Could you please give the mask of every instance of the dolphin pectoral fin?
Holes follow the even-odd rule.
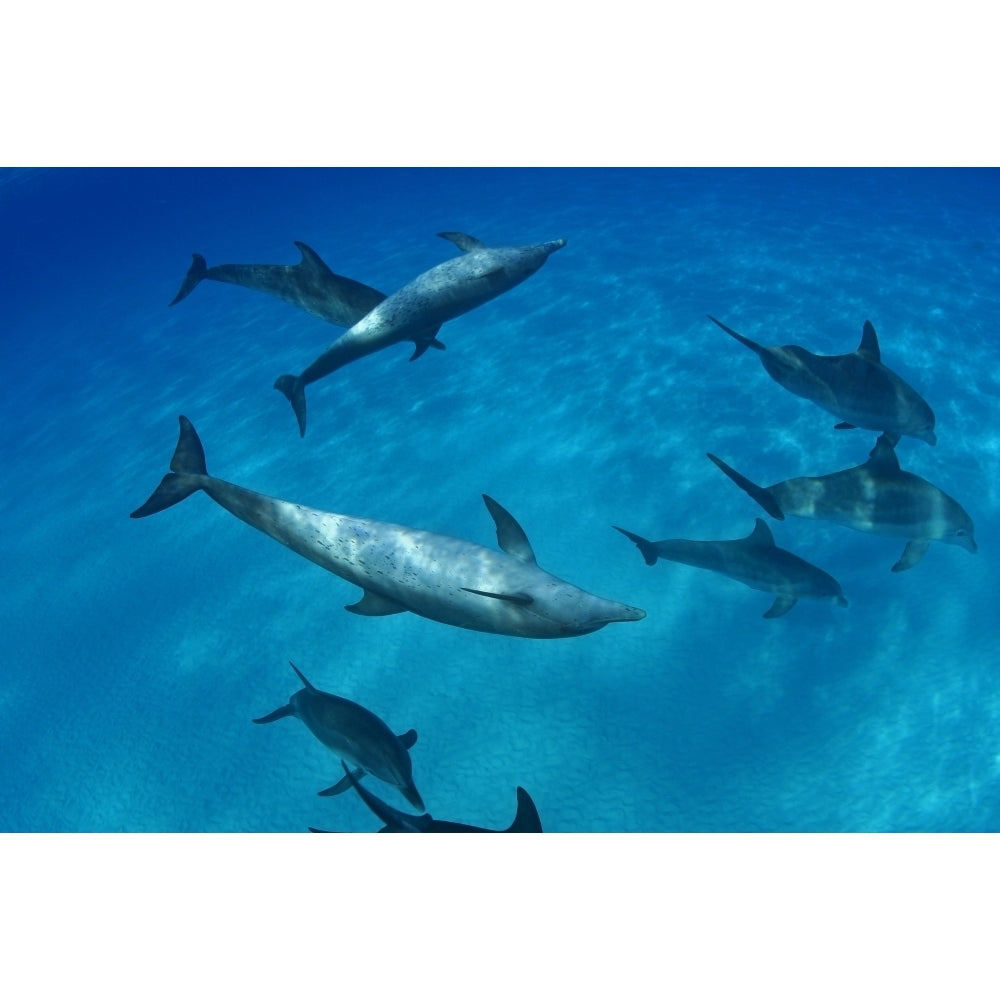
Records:
[[[192,254],[193,261],[183,281],[180,289],[169,305],[172,306],[186,298],[207,273],[207,265],[204,257],[199,254]]]
[[[875,329],[867,319],[864,324],[862,338],[856,353],[865,359],[876,363],[880,363],[880,349]]]
[[[908,542],[899,561],[892,568],[892,572],[901,572],[911,568],[917,564],[926,552],[930,543],[930,539],[915,539]]]
[[[615,530],[619,531],[636,545],[643,557],[646,564],[650,566],[655,565],[658,558],[658,554],[654,543],[640,536],[627,531],[617,526],[613,526]]]
[[[504,832],[511,833],[542,833],[543,831],[539,815],[532,799],[525,789],[519,786],[516,790],[517,798],[517,810],[515,818],[511,826]]]
[[[441,341],[436,339],[438,333],[440,329],[440,324],[423,332],[416,334],[414,339],[415,349],[409,360],[413,361],[422,356],[428,349],[432,347],[439,350],[445,350],[446,346]]]
[[[850,423],[845,421],[840,423],[836,424],[834,429],[842,430],[843,429],[856,429],[856,425]]]
[[[496,593],[462,587],[461,589],[467,592],[481,596],[509,602],[521,606],[528,606],[533,603],[533,598],[529,595],[521,593],[508,594],[502,593]]]
[[[762,617],[769,619],[780,617],[792,609],[797,602],[797,598],[784,595],[778,595],[770,608]]]
[[[498,544],[503,551],[527,563],[535,565],[537,561],[530,544],[523,529],[508,511],[486,494],[482,496],[489,512],[493,518],[496,526]]]
[[[263,717],[252,719],[252,722],[256,724],[266,724],[288,716],[294,716],[295,712],[291,704],[287,704]]]
[[[404,749],[409,750],[414,746],[418,738],[416,730],[411,729],[404,733],[397,736]]]
[[[401,613],[408,610],[398,603],[374,592],[366,589],[361,600],[352,605],[345,606],[345,610],[359,615],[376,617]]]
[[[306,426],[306,409],[305,386],[300,376],[287,374],[279,377],[274,384],[274,388],[281,392],[289,401],[293,409],[300,431],[300,437],[304,437]]]
[[[468,252],[473,250],[486,248],[486,244],[476,238],[464,233],[456,232],[441,232],[436,235],[451,242],[464,252]]]
[[[716,456],[707,452],[707,457],[743,490],[757,502],[775,519],[784,520],[784,515],[778,503],[768,489],[759,486],[737,472]]]
[[[337,782],[333,785],[317,793],[320,797],[331,797],[341,794],[351,787],[352,783],[360,781],[366,772],[363,768],[357,768],[352,771],[348,771],[345,764],[344,768],[347,773],[344,778]]]

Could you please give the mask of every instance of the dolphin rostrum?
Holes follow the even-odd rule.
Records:
[[[551,254],[565,245],[564,238],[537,245],[514,247],[488,247],[475,238],[459,233],[441,233],[465,252],[462,256],[450,259],[425,272],[374,307],[322,353],[298,375],[285,374],[279,377],[274,385],[291,403],[302,437],[306,427],[305,387],[353,361],[402,341],[414,341],[415,348],[411,361],[421,356],[429,347],[445,348],[435,335],[443,323],[463,314],[518,285],[540,269]]]
[[[557,638],[591,633],[612,622],[641,620],[646,612],[589,593],[540,569],[522,528],[502,506],[483,495],[496,526],[500,552],[463,540],[380,521],[327,512],[253,492],[207,474],[203,447],[191,422],[181,415],[179,439],[167,474],[147,501],[130,515],[136,519],[166,509],[201,489],[232,514],[325,569],[363,588],[363,596],[346,609],[360,615],[383,616],[406,611],[443,623],[478,631],[533,638]]]
[[[454,822],[437,820],[427,813],[417,816],[403,813],[390,806],[359,784],[352,773],[345,767],[346,776],[344,780],[350,783],[375,815],[385,824],[378,832],[385,833],[543,833],[539,814],[529,794],[519,785],[516,790],[517,806],[515,819],[506,830],[495,830]],[[329,832],[310,827],[311,832],[322,833]]]
[[[935,486],[918,476],[901,470],[895,451],[895,441],[882,433],[864,464],[824,476],[794,478],[764,488],[755,484],[709,452],[708,457],[728,476],[777,520],[787,515],[829,521],[868,533],[909,539],[900,559],[891,569],[898,573],[917,564],[933,540],[961,546],[973,554],[977,551],[972,520],[960,504]]]
[[[418,734],[413,730],[398,736],[375,714],[353,701],[321,691],[314,687],[290,660],[290,665],[304,685],[303,689],[293,694],[287,704],[263,717],[251,720],[258,724],[266,724],[288,716],[299,718],[316,738],[345,761],[357,766],[356,780],[368,773],[396,787],[415,808],[423,810],[425,806],[412,780],[412,764],[408,750],[415,744]],[[323,796],[336,795],[348,788],[351,783],[345,778],[317,794]]]
[[[201,281],[206,279],[235,284],[272,295],[334,325],[351,327],[387,297],[383,293],[354,280],[332,272],[315,251],[304,243],[295,241],[303,259],[296,265],[257,265],[227,264],[208,267],[202,254],[192,254],[193,261],[179,291],[169,305],[175,305],[188,296]]]
[[[617,530],[635,543],[648,565],[654,565],[658,557],[713,571],[735,579],[753,589],[776,594],[775,602],[762,617],[774,618],[784,615],[802,598],[832,601],[840,606],[847,606],[840,584],[830,575],[787,550],[777,547],[771,531],[762,519],[757,517],[754,530],[745,538],[719,541],[700,541],[681,539],[650,541],[616,526]]]
[[[879,345],[874,327],[866,319],[859,347],[850,354],[832,356],[816,355],[797,345],[765,347],[738,333],[710,315],[710,319],[736,340],[753,350],[760,358],[765,369],[774,380],[793,393],[809,400],[841,419],[836,429],[866,428],[898,436],[907,435],[935,444],[935,417],[930,407],[918,393],[893,371],[881,363]]]

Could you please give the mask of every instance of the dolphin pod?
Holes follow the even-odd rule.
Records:
[[[831,601],[842,607],[848,606],[839,583],[827,573],[790,552],[777,546],[772,533],[764,521],[758,517],[752,532],[744,538],[721,541],[698,541],[683,539],[672,539],[653,542],[619,527],[615,528],[636,544],[648,565],[652,566],[661,558],[713,571],[739,581],[753,589],[776,594],[775,600],[763,618],[777,618],[789,612],[800,598]]]
[[[298,375],[280,375],[273,386],[289,399],[297,420],[301,436],[305,435],[306,423],[305,387],[355,360],[403,341],[412,340],[416,346],[410,360],[418,359],[429,347],[444,349],[436,334],[444,322],[459,316],[511,289],[539,270],[551,254],[567,244],[563,238],[541,244],[517,247],[488,247],[477,239],[461,233],[441,233],[463,250],[463,255],[444,262],[425,272],[379,303],[317,357]]]
[[[299,718],[317,739],[345,761],[357,765],[356,780],[369,773],[398,789],[415,808],[423,810],[424,805],[412,779],[412,763],[408,751],[416,743],[417,735],[414,729],[398,736],[376,715],[356,702],[316,689],[295,665],[289,663],[303,684],[303,689],[293,694],[288,703],[265,716],[251,720],[257,724],[267,724],[289,716]],[[346,778],[317,794],[324,796],[336,795],[350,787]]]
[[[167,474],[147,501],[130,515],[137,519],[164,510],[200,490],[237,517],[325,569],[363,588],[363,597],[346,610],[365,616],[383,616],[409,611],[432,620],[472,630],[531,638],[557,638],[588,634],[613,622],[638,621],[646,616],[643,610],[597,597],[540,569],[523,529],[506,510],[489,497],[483,497],[496,525],[500,553],[468,541],[394,524],[323,511],[257,493],[208,475],[202,444],[191,422],[181,415],[179,438]]]
[[[909,539],[902,555],[891,571],[898,572],[912,568],[923,556],[932,540],[957,545],[972,553],[977,551],[972,520],[960,504],[937,487],[918,476],[901,470],[892,440],[884,434],[879,437],[866,462],[857,467],[818,477],[801,477],[780,482],[767,487],[760,487],[709,452],[709,459],[775,518],[781,520],[787,515],[833,522],[862,532]]]
[[[881,353],[875,329],[869,321],[865,321],[860,346],[850,354],[831,356],[816,355],[799,346],[765,347],[736,332],[710,315],[710,319],[732,337],[755,352],[771,378],[796,395],[808,399],[841,419],[836,429],[866,428],[899,436],[910,435],[934,445],[936,441],[934,413],[922,397],[893,371],[881,363]]]
[[[436,820],[430,814],[414,815],[403,813],[393,808],[359,784],[353,773],[345,767],[345,781],[351,784],[368,807],[384,825],[378,832],[383,833],[539,833],[543,832],[539,815],[531,796],[519,785],[516,790],[517,802],[516,816],[510,826],[504,830],[495,830],[449,821]],[[309,827],[310,832],[319,833],[332,832]]]

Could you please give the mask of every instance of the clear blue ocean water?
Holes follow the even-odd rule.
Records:
[[[4,285],[0,509],[3,527],[2,831],[373,831],[379,823],[356,796],[316,797],[341,775],[339,761],[296,720],[253,726],[300,687],[286,662],[292,659],[318,687],[365,704],[398,732],[415,727],[414,779],[433,816],[497,828],[512,822],[517,784],[532,794],[546,831],[994,831],[1000,828],[1000,697],[997,552],[1000,374],[1000,174],[987,170],[5,170],[0,177]],[[777,543],[824,568],[842,582],[849,608],[803,601],[780,620],[762,619],[772,599],[721,576],[667,562],[648,568],[613,523],[651,538],[739,538],[762,512],[704,457],[711,450],[759,483],[850,468],[866,460],[875,433],[833,430],[836,418],[774,384],[754,357],[706,319],[707,312],[764,344],[799,344],[825,355],[853,351],[866,318],[878,329],[883,361],[919,389],[937,413],[938,446],[903,438],[899,461],[960,501],[975,522],[979,554],[935,543],[911,572],[890,573],[904,543],[810,520],[770,521]],[[129,520],[168,468],[181,412],[196,424],[212,474],[272,496],[496,545],[481,493],[491,494],[519,519],[543,568],[592,592],[644,608],[648,618],[576,638],[542,642],[459,630],[408,614],[366,619],[344,612],[359,592],[197,496],[150,519]],[[456,252],[439,231],[459,229],[497,246],[568,240],[533,278],[441,329],[447,348],[409,363],[410,343],[362,359],[309,388],[309,433],[301,440],[274,377],[304,367],[341,331],[272,297],[209,281],[168,309],[195,251],[214,263],[296,263],[295,239],[310,244],[333,270],[390,293]],[[368,788],[405,810],[396,791],[369,777]]]

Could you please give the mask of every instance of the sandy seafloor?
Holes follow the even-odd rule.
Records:
[[[501,828],[513,819],[515,785],[529,789],[547,831],[993,831],[1000,828],[1000,634],[998,618],[1000,176],[994,171],[525,170],[19,170],[0,173],[4,286],[0,514],[3,531],[0,830],[18,831],[372,831],[379,824],[354,794],[324,800],[314,794],[341,776],[339,762],[294,719],[259,728],[249,721],[280,706],[299,686],[286,662],[293,659],[317,686],[365,704],[398,731],[417,728],[413,776],[434,816]],[[899,461],[961,501],[975,522],[979,554],[935,543],[912,572],[890,574],[904,542],[795,518],[771,523],[777,542],[829,571],[842,583],[849,608],[802,601],[783,619],[763,620],[772,598],[717,575],[666,562],[649,569],[613,523],[652,538],[739,538],[762,511],[704,458],[712,450],[760,484],[863,463],[875,433],[833,430],[834,417],[776,386],[753,355],[704,318],[709,312],[756,340],[834,354],[855,349],[866,317],[877,327],[884,361],[921,391],[937,413],[938,446],[903,438]],[[596,593],[644,608],[648,618],[576,638],[543,642],[459,630],[408,614],[368,619],[343,612],[359,592],[228,515],[202,494],[147,520],[128,519],[167,470],[181,412],[198,427],[212,474],[258,491],[330,510],[397,522],[494,545],[496,536],[479,494],[490,493],[520,520],[544,569]],[[569,244],[523,285],[442,328],[446,348],[408,364],[409,344],[360,360],[309,388],[309,433],[300,441],[287,402],[270,387],[279,373],[300,370],[341,331],[278,300],[209,281],[168,309],[195,250],[210,263],[295,263],[294,239],[311,244],[331,268],[389,293],[454,253],[440,231],[460,230],[501,246],[566,238]],[[369,787],[396,807],[409,808],[395,790],[369,777]]]

